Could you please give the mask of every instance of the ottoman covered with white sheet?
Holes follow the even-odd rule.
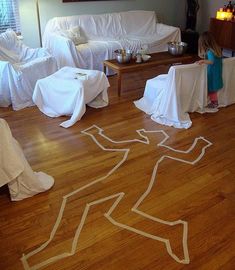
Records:
[[[96,108],[100,108],[108,105],[108,96],[107,91],[109,84],[107,77],[103,72],[95,70],[90,70],[68,67],[63,67],[62,69],[44,79],[38,80],[33,93],[33,101],[43,113],[51,117],[56,117],[64,115],[71,115],[70,119],[60,124],[60,126],[67,128],[71,126],[82,117],[86,110],[86,105]]]

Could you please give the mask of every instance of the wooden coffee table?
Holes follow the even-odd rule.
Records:
[[[122,75],[125,73],[132,72],[152,67],[156,67],[156,66],[172,64],[172,65],[181,64],[187,64],[192,63],[199,59],[197,55],[187,54],[182,55],[184,56],[174,56],[170,54],[167,52],[158,52],[160,53],[155,53],[151,54],[151,59],[146,62],[138,63],[137,64],[133,58],[129,63],[122,64],[118,63],[116,59],[109,60],[105,60],[103,64],[104,66],[104,72],[106,75],[106,69],[109,68],[113,70],[117,73],[118,92],[118,96],[121,96],[121,87]]]

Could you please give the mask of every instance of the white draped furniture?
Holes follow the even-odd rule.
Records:
[[[198,112],[203,113],[207,111],[205,108],[208,104],[207,95],[207,84],[206,65],[190,64],[186,65],[172,66],[167,74],[160,75],[147,81],[145,87],[144,96],[139,100],[134,102],[137,108],[150,115],[152,120],[160,124],[171,126],[178,128],[189,128],[192,124],[188,112]],[[223,107],[235,103],[235,57],[231,58],[223,59],[223,75],[224,87],[218,94],[219,107]]]
[[[139,10],[132,11],[94,15],[80,15],[65,17],[57,17],[48,21],[43,37],[43,46],[47,48],[57,59],[59,67],[68,66],[78,67],[88,69],[103,70],[103,60],[114,59],[114,51],[121,48],[130,49],[135,51],[144,47],[151,53],[163,51],[167,51],[167,42],[172,41],[181,41],[180,29],[175,27],[166,25],[161,23],[157,23],[157,19],[154,11],[148,11]]]
[[[18,39],[14,31],[8,30],[0,35],[0,107],[6,107],[12,104],[13,109],[17,110],[34,105],[32,98],[33,91],[37,80],[45,77],[53,73],[57,70],[57,66],[55,58],[50,55],[46,49],[42,48],[33,49],[26,46]]]
[[[90,70],[68,67],[63,67],[62,69],[44,79],[38,80],[34,90],[33,99],[34,102],[43,113],[51,117],[56,117],[66,115],[71,115],[70,119],[60,124],[61,127],[67,128],[71,126],[81,119],[86,110],[86,105],[95,108],[100,108],[108,105],[108,96],[107,91],[109,84],[107,77],[102,71]]]
[[[50,176],[42,172],[33,172],[30,166],[25,158],[21,148],[17,141],[13,138],[11,132],[7,123],[4,119],[0,119],[0,183],[0,187],[6,184],[8,184],[10,195],[12,201],[18,201],[32,196],[38,193],[43,192],[51,188],[54,183],[54,179]]]

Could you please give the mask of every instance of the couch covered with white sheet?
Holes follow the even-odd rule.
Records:
[[[89,69],[103,70],[103,61],[109,59],[114,59],[114,50],[123,48],[135,51],[142,48],[147,49],[148,53],[152,53],[167,50],[167,42],[172,41],[180,41],[181,37],[179,28],[166,25],[161,23],[157,23],[157,19],[154,11],[144,11],[139,10],[132,11],[94,15],[80,15],[64,17],[56,17],[48,21],[43,36],[43,45],[56,57],[59,67],[67,66],[71,66]]]

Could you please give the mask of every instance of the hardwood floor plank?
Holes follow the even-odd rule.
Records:
[[[235,105],[219,109],[219,113],[207,114],[190,113],[193,126],[187,130],[181,130],[157,124],[134,106],[133,101],[142,96],[146,80],[160,73],[167,73],[167,67],[123,75],[122,97],[117,96],[116,76],[108,77],[111,85],[109,91],[110,105],[101,109],[88,108],[82,119],[69,129],[60,128],[59,124],[69,117],[50,118],[44,115],[34,106],[16,112],[9,108],[0,108],[0,117],[6,119],[14,136],[19,142],[30,164],[35,171],[44,171],[55,178],[55,184],[51,190],[19,202],[10,202],[7,188],[1,188],[0,197],[0,270],[24,270],[21,260],[22,253],[27,254],[39,247],[48,240],[58,215],[64,197],[88,184],[86,189],[80,191],[68,198],[63,217],[53,240],[45,250],[29,259],[29,264],[33,265],[53,256],[69,250],[86,205],[97,200],[122,191],[126,195],[114,210],[112,216],[121,226],[115,225],[103,214],[108,212],[117,198],[112,197],[101,203],[91,204],[80,235],[75,254],[50,264],[40,269],[55,270],[161,270],[199,269],[212,270],[235,270],[235,122]],[[192,144],[195,138],[202,136],[214,144],[207,148],[204,156],[196,164],[189,164],[166,158],[160,163],[151,191],[137,208],[150,216],[171,222],[179,219],[188,222],[188,244],[190,263],[187,265],[176,262],[169,254],[164,243],[123,228],[122,224],[156,235],[168,236],[171,240],[172,246],[179,257],[183,257],[182,226],[164,226],[152,220],[148,220],[130,210],[148,188],[153,171],[153,167],[162,155],[170,154],[169,150],[156,146],[162,134],[151,136],[155,144],[133,144],[127,160],[112,174],[107,178],[103,179],[111,169],[123,159],[124,152],[104,151],[87,135],[80,132],[95,124],[103,129],[105,135],[116,141],[132,140],[139,137],[136,130],[140,129],[151,130],[163,130],[170,136],[165,144],[175,149],[186,151]],[[193,160],[200,154],[201,148],[186,155],[188,160]],[[90,184],[101,178],[96,184]],[[186,154],[180,154],[182,159]],[[130,144],[124,147],[130,148]]]

